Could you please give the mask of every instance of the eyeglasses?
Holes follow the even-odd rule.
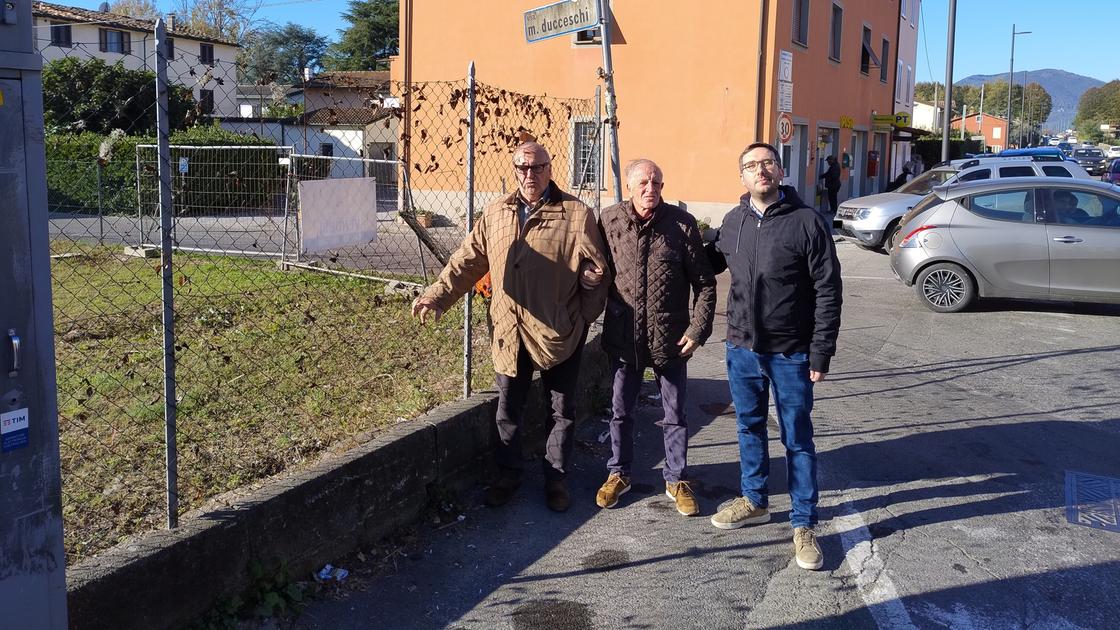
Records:
[[[546,167],[550,165],[550,161],[545,163],[535,164],[515,164],[514,167],[520,174],[525,175],[531,170],[534,174],[539,174],[543,172]]]
[[[776,165],[777,161],[773,159],[762,159],[764,160],[746,162],[742,166],[742,170],[746,172],[752,173],[756,171],[761,167],[768,170]]]

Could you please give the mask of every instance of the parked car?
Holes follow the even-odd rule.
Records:
[[[1101,177],[1102,181],[1114,184],[1120,184],[1120,158],[1117,158],[1110,161]]]
[[[1106,158],[1120,158],[1120,146],[1110,146],[1106,152],[1105,151]]]
[[[1071,178],[1032,177],[981,181],[937,187],[904,217],[903,237],[891,251],[891,267],[897,277],[908,286],[914,286],[923,305],[936,312],[955,312],[965,309],[979,297],[997,297],[1120,303],[1120,212],[1120,186],[1096,181]]]
[[[1083,167],[1090,175],[1099,175],[1104,173],[1107,164],[1104,152],[1097,148],[1081,148],[1074,150],[1071,156],[1073,160]]]
[[[838,236],[865,249],[882,249],[889,252],[898,241],[902,216],[937,185],[986,179],[1010,177],[1045,176],[1088,179],[1089,175],[1079,165],[1054,156],[1037,155],[1016,157],[987,157],[955,160],[937,164],[895,191],[846,200],[839,205],[833,224]]]

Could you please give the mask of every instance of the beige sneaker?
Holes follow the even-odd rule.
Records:
[[[611,472],[608,478],[598,491],[596,497],[596,502],[599,507],[607,509],[612,508],[617,504],[620,496],[631,489],[631,483],[628,477],[626,477],[616,472]]]
[[[823,553],[819,545],[816,540],[814,532],[811,528],[797,528],[794,532],[793,544],[796,562],[800,568],[810,570],[819,570],[824,564]]]
[[[721,505],[719,510],[711,519],[712,526],[722,529],[735,529],[750,524],[764,523],[770,520],[768,509],[757,507],[749,500],[744,497],[737,497]]]
[[[683,480],[678,482],[666,482],[666,496],[674,500],[677,511],[684,516],[693,516],[699,514],[699,507],[688,482]]]

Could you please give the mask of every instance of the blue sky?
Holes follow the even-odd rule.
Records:
[[[1115,24],[1116,0],[957,0],[954,70],[954,80],[975,74],[1007,73],[1010,60],[1012,22],[1017,30],[1032,33],[1015,37],[1015,71],[1055,68],[1095,78],[1106,82],[1120,78],[1120,63],[1116,58]],[[944,81],[949,0],[924,0],[917,52],[918,81]]]
[[[1115,55],[1115,14],[1118,0],[958,0],[954,78],[958,79],[974,74],[1006,73],[1008,69],[1012,21],[1019,31],[1033,31],[1016,37],[1015,68],[1021,70],[1055,68],[1089,76],[1106,82],[1120,77],[1120,66]],[[348,8],[348,0],[264,0],[256,18],[282,24],[289,21],[310,27],[334,41],[338,30],[346,24],[340,15]],[[948,0],[924,0],[922,6],[917,55],[917,76],[919,81],[944,80]],[[72,5],[96,8],[101,0],[68,0]],[[170,8],[171,0],[157,0],[157,6],[164,11]],[[65,5],[67,0],[54,0]]]

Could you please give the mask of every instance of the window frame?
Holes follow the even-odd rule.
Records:
[[[572,43],[576,46],[596,46],[601,45],[602,41],[600,33],[600,26],[577,31],[572,34]]]
[[[895,96],[895,102],[898,103],[902,101],[903,95],[902,79],[903,63],[901,59],[897,59],[896,62],[896,73]]]
[[[810,4],[810,0],[794,0],[794,4],[791,39],[792,43],[808,48],[809,36]]]
[[[73,47],[72,29],[72,24],[67,22],[60,22],[50,21],[50,45],[62,48],[69,48]],[[60,37],[61,33],[65,33],[65,37]]]
[[[871,48],[872,34],[870,26],[865,23],[862,28],[861,39],[860,65],[859,70],[860,74],[866,76],[870,76],[872,67],[874,66],[875,56],[874,52]]]
[[[888,82],[889,70],[888,62],[890,51],[890,40],[883,36],[881,50],[880,79],[881,83],[885,84]]]
[[[600,156],[602,149],[602,129],[595,117],[574,117],[572,120],[570,145],[572,158],[568,180],[572,188],[578,189],[599,191],[604,190],[604,181]],[[593,181],[589,184],[584,184],[577,179],[582,167],[580,151],[582,146],[580,129],[586,125],[599,128],[599,150],[596,152],[594,141],[590,146],[591,151],[588,157],[591,161]]]
[[[828,53],[830,60],[838,63],[842,62],[843,21],[844,8],[839,4],[833,1],[830,22],[830,44]]]
[[[1004,218],[988,215],[978,211],[975,200],[979,197],[1025,193],[1031,196],[1032,206],[1031,210],[1033,214],[1031,224],[1042,226],[1038,219],[1038,201],[1036,187],[1027,187],[993,191],[985,193],[976,193],[967,197],[967,203],[963,204],[970,213],[987,220],[1019,224],[1028,223],[1022,219],[1027,216],[1026,208],[1018,219]],[[996,212],[1007,212],[1005,211],[984,208]]]
[[[167,37],[165,41],[166,42],[165,53],[165,58],[170,61],[175,59],[175,39],[172,37]]]
[[[202,115],[213,115],[215,110],[214,103],[214,90],[202,88],[199,89],[199,109]]]
[[[199,62],[207,65],[213,67],[215,64],[214,47],[212,43],[199,43]]]
[[[1088,222],[1060,221],[1055,217],[1052,205],[1054,191],[1063,190],[1075,195],[1086,195],[1095,197],[1099,199],[1107,199],[1120,205],[1120,201],[1104,192],[1075,189],[1057,185],[1039,186],[1036,193],[1040,202],[1044,202],[1042,209],[1044,222],[1049,225],[1057,225],[1065,227],[1120,229],[1120,223],[1104,222],[1104,205],[1101,201],[1101,216],[1093,216],[1086,208],[1091,206],[1082,206],[1079,199],[1077,207],[1086,213]],[[1043,191],[1048,191],[1048,194],[1043,194]],[[1095,224],[1091,221],[1100,221]]]
[[[1006,165],[998,167],[999,179],[1019,177],[1033,177],[1037,175],[1032,166],[1028,165]],[[1019,171],[1013,174],[1012,171]]]
[[[320,145],[318,155],[320,157],[334,157],[334,142],[320,142]]]
[[[1074,176],[1069,170],[1063,166],[1054,164],[1041,165],[1044,175],[1052,177],[1073,178]],[[1051,171],[1060,171],[1060,174],[1055,174]]]
[[[131,32],[123,29],[107,28],[98,28],[99,34],[99,52],[127,55],[131,54]],[[113,42],[110,41],[110,34],[119,35],[119,50],[113,49]]]

